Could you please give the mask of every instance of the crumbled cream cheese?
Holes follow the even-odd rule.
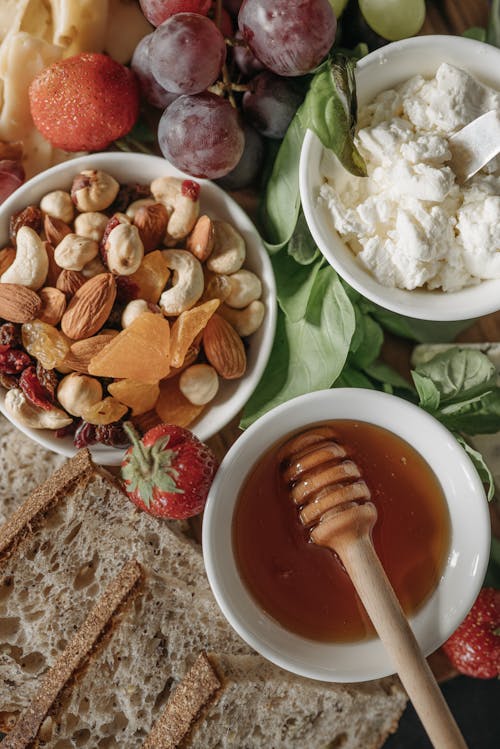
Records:
[[[325,161],[325,181],[320,192],[320,200],[326,201],[336,229],[360,260],[383,285],[408,289],[423,287],[453,291],[489,278],[500,278],[500,157],[495,160],[463,186],[457,184],[453,171],[447,164],[451,157],[448,140],[451,135],[482,114],[492,109],[500,109],[500,93],[481,84],[464,71],[443,62],[431,81],[417,75],[394,90],[384,91],[360,111],[357,145],[366,162],[368,178],[357,178],[334,166],[332,159]]]

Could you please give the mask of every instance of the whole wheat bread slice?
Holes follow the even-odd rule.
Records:
[[[242,749],[279,748],[341,746],[345,749],[369,749],[381,746],[386,735],[395,727],[407,700],[396,678],[355,685],[326,684],[294,677],[259,658],[233,631],[222,616],[209,589],[199,548],[193,541],[173,532],[170,526],[135,510],[110,476],[94,468],[86,452],[53,476],[17,514],[14,538],[12,521],[0,534],[0,548],[5,548],[0,591],[0,713],[16,716],[30,704],[47,669],[51,668],[112,578],[129,558],[136,558],[145,571],[147,582],[142,592],[123,613],[120,624],[105,648],[99,649],[63,699],[49,731],[45,733],[43,746],[59,749],[98,748],[140,749],[175,686],[180,683],[200,651],[214,652],[226,685],[219,698],[193,727],[189,738],[194,749]],[[46,501],[32,511],[41,492]]]

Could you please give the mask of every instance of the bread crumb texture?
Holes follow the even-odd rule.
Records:
[[[48,487],[63,496],[5,560],[0,570],[0,723],[6,726],[30,704],[42,677],[81,626],[93,605],[129,558],[137,559],[146,573],[141,593],[130,602],[105,646],[97,650],[84,670],[67,686],[51,716],[44,722],[42,746],[52,749],[140,749],[173,692],[203,650],[209,653],[225,686],[191,729],[187,745],[193,749],[301,749],[307,741],[308,749],[377,749],[395,727],[407,700],[396,678],[351,685],[327,684],[290,675],[257,656],[231,629],[219,611],[208,585],[199,546],[181,533],[184,526],[162,522],[136,510],[108,476],[97,472],[65,493],[54,478]],[[46,452],[0,421],[0,497],[6,516],[30,490],[64,461]]]

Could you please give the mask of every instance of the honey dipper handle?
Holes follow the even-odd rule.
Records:
[[[422,653],[377,555],[373,547],[370,536],[362,535],[356,539],[351,539],[348,543],[335,546],[378,634],[394,663],[400,678],[435,749],[468,749],[466,744],[427,662]]]

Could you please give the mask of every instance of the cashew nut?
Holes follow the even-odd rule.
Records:
[[[171,177],[162,177],[154,180],[151,184],[151,191],[156,201],[164,204],[170,216],[164,242],[168,246],[173,246],[181,239],[185,238],[192,230],[198,217],[200,208],[197,195],[185,187],[187,181]]]
[[[205,364],[196,364],[185,369],[180,376],[179,381],[179,388],[188,401],[195,405],[204,405],[210,402],[214,398],[218,391],[219,385],[219,377],[216,371],[212,366]]]
[[[40,202],[40,207],[43,212],[68,224],[73,220],[74,214],[74,205],[71,196],[68,192],[61,190],[55,190],[45,195]]]
[[[252,301],[259,299],[262,293],[262,285],[260,280],[257,275],[245,269],[241,269],[228,277],[231,287],[231,291],[225,301],[228,306],[238,309],[246,308]]]
[[[127,328],[135,319],[145,312],[150,311],[150,309],[147,301],[143,299],[136,299],[129,302],[124,309],[121,318],[121,324],[123,329]]]
[[[101,384],[98,379],[84,374],[74,372],[64,377],[59,384],[57,391],[57,399],[64,409],[70,414],[78,417],[82,415],[83,411],[101,400],[103,396],[103,392]]]
[[[119,183],[110,175],[100,170],[84,170],[74,178],[71,189],[71,197],[79,211],[102,211],[109,207],[114,200],[119,190]]]
[[[265,315],[265,305],[259,300],[254,300],[248,306],[243,309],[237,309],[229,307],[224,304],[219,307],[218,311],[222,317],[228,321],[235,329],[239,336],[243,338],[252,334],[261,326]]]
[[[20,284],[33,290],[37,290],[42,287],[48,274],[49,262],[45,244],[34,230],[27,226],[22,226],[17,233],[17,249],[14,261],[0,277],[0,282]]]
[[[145,198],[134,201],[127,207],[126,212],[127,217],[133,222],[136,214],[140,207],[153,205],[157,202],[152,198]]]
[[[99,251],[99,246],[94,240],[71,233],[65,236],[55,249],[54,254],[55,261],[59,267],[68,270],[81,271],[83,267],[97,256]]]
[[[23,391],[18,388],[13,388],[6,393],[4,403],[5,408],[7,412],[14,420],[27,427],[37,429],[60,429],[72,423],[72,418],[64,411],[56,407],[46,410],[31,404],[27,399]]]
[[[129,275],[135,272],[139,267],[144,256],[144,247],[138,231],[137,227],[129,223],[120,223],[112,229],[108,236],[105,246],[106,256],[106,260],[109,270],[113,273],[120,275]]]
[[[214,229],[215,233],[214,248],[206,263],[207,268],[215,273],[228,275],[237,272],[242,266],[246,257],[246,248],[244,239],[231,224],[221,221],[214,221]]]
[[[105,229],[109,219],[107,215],[103,213],[92,211],[87,211],[76,216],[74,223],[74,230],[77,235],[86,237],[95,241],[100,242],[104,234]]]
[[[204,277],[201,263],[190,252],[183,250],[163,250],[162,255],[169,269],[173,270],[172,287],[163,292],[158,303],[165,315],[178,315],[182,312],[193,307],[202,295],[204,286]]]

